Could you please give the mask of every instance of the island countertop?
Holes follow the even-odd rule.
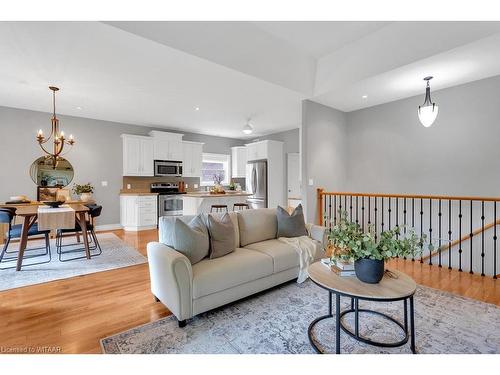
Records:
[[[220,198],[241,197],[246,197],[252,195],[251,193],[243,192],[232,193],[220,194],[211,194],[207,192],[200,192],[198,193],[194,192],[190,192],[182,195],[183,197],[200,198]]]

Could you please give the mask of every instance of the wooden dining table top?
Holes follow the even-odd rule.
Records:
[[[18,216],[30,216],[37,215],[38,213],[38,209],[41,205],[27,205],[25,206],[20,206],[16,207],[16,210],[15,215]],[[67,204],[67,206],[72,207],[70,208],[74,209],[75,213],[85,212],[89,211],[89,208],[82,204]]]

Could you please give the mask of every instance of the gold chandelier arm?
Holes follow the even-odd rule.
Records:
[[[47,151],[43,145],[42,143],[39,143],[40,148],[47,154],[50,155],[52,155],[51,152]]]
[[[68,154],[72,149],[73,147],[73,145],[68,142],[66,143],[71,147],[67,148],[67,151],[63,153],[62,153],[58,156],[62,156],[61,157]]]

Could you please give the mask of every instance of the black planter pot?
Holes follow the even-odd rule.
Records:
[[[384,273],[384,260],[379,260],[369,259],[365,258],[356,260],[354,264],[357,278],[363,282],[368,283],[375,284],[380,282],[383,277]]]

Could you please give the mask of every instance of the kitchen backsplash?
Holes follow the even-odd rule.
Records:
[[[164,182],[175,182],[184,181],[188,186],[186,189],[186,191],[206,190],[206,187],[200,186],[200,178],[194,177],[146,177],[124,176],[123,179],[123,190],[127,189],[127,185],[130,184],[130,189],[140,189],[149,190],[151,183]],[[231,180],[236,183],[240,183],[242,190],[245,190],[245,178],[235,178]],[[198,184],[198,188],[194,188],[194,184]]]

